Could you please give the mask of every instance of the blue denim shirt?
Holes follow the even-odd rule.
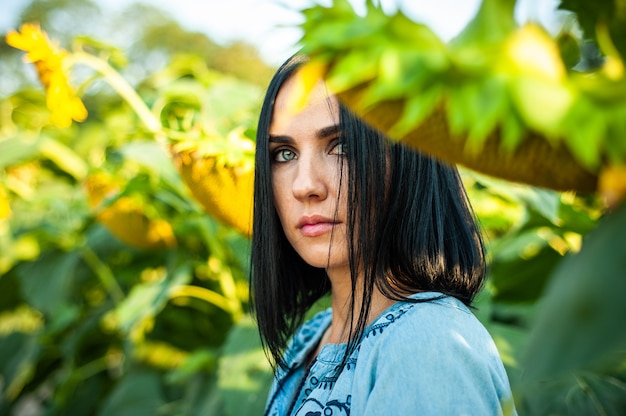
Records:
[[[507,375],[491,336],[465,305],[454,298],[445,296],[440,299],[423,303],[397,302],[386,310],[367,327],[357,348],[350,356],[343,368],[339,367],[347,344],[326,344],[308,367],[307,360],[331,322],[331,309],[320,312],[298,330],[286,352],[287,369],[277,371],[266,408],[266,415],[275,416],[299,415],[304,416],[354,415],[358,416],[427,415],[500,415],[507,406],[512,406],[512,396]],[[427,299],[443,295],[429,291],[411,296],[416,299]]]

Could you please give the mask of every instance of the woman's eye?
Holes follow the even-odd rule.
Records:
[[[296,158],[296,154],[292,150],[286,149],[280,149],[274,152],[274,160],[277,162],[285,162],[290,161]]]
[[[331,150],[331,154],[340,155],[346,155],[347,151],[347,149],[346,144],[341,142],[337,142],[333,147]]]

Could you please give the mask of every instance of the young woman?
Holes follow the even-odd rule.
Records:
[[[297,71],[305,59],[295,55],[280,68],[269,85],[259,120],[257,139],[254,216],[252,244],[252,301],[263,343],[275,363],[275,379],[266,408],[266,415],[446,415],[459,414],[498,415],[513,404],[508,380],[493,340],[468,308],[484,282],[485,264],[482,240],[456,169],[390,141],[354,115],[326,90],[322,80],[315,86],[301,112],[292,106],[294,91],[298,89]],[[309,307],[329,292],[331,307],[302,325]]]

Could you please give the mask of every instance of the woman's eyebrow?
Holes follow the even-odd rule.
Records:
[[[271,143],[286,144],[293,143],[294,141],[292,137],[284,135],[269,135],[269,142]]]
[[[318,139],[322,139],[327,138],[331,136],[336,135],[341,131],[339,125],[331,125],[317,130],[315,135]],[[287,144],[293,143],[294,139],[290,136],[286,135],[272,135],[268,135],[268,140],[270,143]]]
[[[326,138],[330,136],[336,135],[340,132],[340,128],[339,125],[332,125],[318,130],[316,133],[316,137],[321,139]]]

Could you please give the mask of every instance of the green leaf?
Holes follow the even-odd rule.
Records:
[[[557,377],[552,380],[535,385],[528,393],[518,397],[517,403],[519,414],[536,415],[606,415],[617,416],[622,415],[626,405],[626,384],[624,375],[616,376],[583,372]]]
[[[2,396],[6,396],[11,400],[15,399],[30,380],[33,374],[41,348],[39,342],[39,336],[35,334],[26,334],[15,332],[5,337],[0,338],[0,373],[2,376]]]
[[[105,396],[107,392],[107,388],[110,386],[108,377],[102,374],[82,380],[71,385],[72,389],[68,393],[67,401],[58,410],[60,414],[65,414],[75,416],[91,416],[96,414],[98,408],[101,404],[99,400],[93,398],[100,398]],[[57,397],[61,395],[59,393]]]
[[[300,43],[304,43],[303,54],[309,54],[314,51],[339,49],[341,48],[368,45],[375,36],[371,36],[380,33],[385,26],[388,18],[381,9],[370,4],[364,17],[358,16],[348,1],[344,0],[335,0],[330,8],[319,5],[306,9],[302,13],[306,19],[302,26],[304,30],[304,35]]]
[[[556,192],[540,188],[526,187],[521,189],[519,196],[521,201],[522,201],[530,208],[554,224],[559,224],[559,210],[561,205],[560,194]]]
[[[568,113],[575,104],[577,98],[570,87],[550,81],[527,77],[519,77],[511,81],[510,86],[512,99],[525,123],[530,128],[542,132],[548,140],[553,141],[557,138],[562,136],[566,118]]]
[[[548,244],[546,240],[536,232],[533,228],[524,232],[517,232],[507,237],[500,238],[491,245],[494,252],[494,261],[509,262],[518,259],[527,259],[531,258],[537,254]]]
[[[19,282],[14,269],[0,275],[0,313],[10,310],[15,309],[16,307],[24,302],[20,291]]]
[[[127,333],[132,330],[135,325],[144,319],[156,316],[169,301],[171,289],[182,284],[188,283],[191,279],[191,272],[188,266],[181,266],[170,272],[166,278],[156,282],[142,283],[135,285],[126,299],[118,305],[114,312],[118,326],[123,332]]]
[[[29,304],[49,316],[53,316],[71,302],[76,292],[76,270],[81,256],[76,252],[68,252],[50,251],[39,257],[36,261],[19,265],[18,274],[23,298],[28,300]]]
[[[489,272],[490,280],[494,288],[493,296],[495,301],[511,303],[529,303],[538,300],[542,293],[552,271],[563,258],[561,254],[557,252],[549,246],[545,245],[540,248],[538,252],[531,256],[523,256],[523,251],[531,249],[525,239],[520,236],[516,236],[512,245],[517,245],[515,251],[521,250],[520,255],[505,260],[500,258],[504,252],[512,249],[499,245],[495,252],[495,257],[490,266]],[[532,239],[541,239],[531,233]]]
[[[623,242],[626,231],[626,204],[603,219],[597,228],[586,236],[582,249],[578,254],[567,256],[554,272],[544,298],[541,302],[536,324],[532,332],[524,356],[525,377],[530,382],[552,378],[557,375],[584,369],[603,371],[610,371],[625,361],[626,332],[623,325],[626,320],[626,303],[623,298],[626,291],[626,246]]]
[[[514,16],[515,0],[482,0],[478,11],[476,15],[468,24],[459,35],[452,40],[451,44],[455,47],[470,45],[475,46],[485,46],[502,42],[517,26]]]
[[[458,86],[448,92],[446,104],[447,106],[447,119],[450,130],[453,136],[462,136],[468,132],[474,121],[479,115],[480,109],[475,107],[474,96],[479,92],[479,88],[474,83],[467,83]]]
[[[103,405],[99,410],[98,416],[154,416],[159,414],[159,408],[165,404],[161,386],[158,375],[154,373],[144,372],[132,372],[121,380],[106,399]]]
[[[27,137],[26,135],[7,138],[0,140],[0,169],[4,169],[8,167],[17,165],[21,163],[35,158],[39,153],[39,146],[40,140]]]
[[[626,101],[624,107],[613,110],[614,112],[609,119],[607,129],[604,146],[605,144],[608,156],[612,159],[609,161],[615,164],[619,164],[623,163],[623,155],[626,155]]]
[[[65,335],[62,331],[65,330],[67,334],[59,344],[58,346],[64,357],[69,361],[80,355],[81,349],[88,345],[93,345],[99,342],[103,342],[105,337],[110,335],[103,335],[101,331],[102,323],[103,309],[86,312],[80,310],[79,305],[71,305],[65,313],[66,317],[56,317],[52,324],[46,327],[46,336],[55,335],[55,332]],[[80,315],[81,311],[83,315]]]
[[[509,104],[503,80],[495,77],[489,77],[475,82],[466,90],[464,99],[466,103],[464,109],[469,119],[467,127],[468,135],[468,139],[465,150],[471,153],[479,152],[483,146],[490,133],[492,133],[501,122],[503,116],[509,108]]]
[[[381,101],[400,98],[409,98],[414,95],[419,95],[428,90],[433,81],[434,73],[441,72],[448,64],[445,54],[441,51],[437,53],[428,54],[421,50],[417,44],[410,48],[404,47],[398,48],[389,46],[380,54],[378,76],[364,94],[363,101],[365,106],[371,105]]]
[[[587,167],[591,171],[595,171],[601,162],[603,141],[611,141],[607,138],[608,126],[612,124],[610,120],[606,115],[598,111],[594,111],[594,105],[585,97],[579,97],[573,104],[569,113],[562,122],[568,128],[568,132],[566,142],[572,153],[582,165]],[[622,136],[620,141],[625,141]]]
[[[521,119],[514,112],[508,111],[503,116],[501,128],[501,148],[507,153],[512,153],[522,140],[526,129]]]
[[[561,222],[559,219],[559,212],[561,205],[561,194],[550,190],[528,186],[521,184],[516,184],[472,172],[471,174],[478,182],[487,187],[486,191],[493,194],[513,202],[522,204],[545,218],[551,223],[557,225]]]
[[[576,37],[570,30],[562,30],[557,36],[556,40],[558,45],[561,58],[566,68],[571,69],[580,61],[581,55],[581,46],[578,39]]]
[[[519,366],[520,354],[524,346],[527,339],[528,331],[524,328],[512,325],[506,325],[495,322],[484,322],[485,325],[493,339],[508,375],[513,391],[516,391],[517,386],[521,373]]]
[[[41,135],[34,139],[24,135],[0,140],[0,169],[17,165],[23,162],[37,158],[42,156],[50,160],[54,163],[62,170],[79,180],[85,178],[87,171],[87,164],[79,155],[67,146],[51,137],[45,135]]]
[[[559,9],[571,11],[575,13],[582,29],[583,33],[585,39],[597,39],[597,30],[599,24],[606,24],[608,28],[610,39],[621,56],[622,60],[626,59],[626,6],[623,0],[598,0],[591,2],[584,0],[560,0]],[[606,53],[609,51],[605,50],[602,52]]]
[[[447,115],[451,132],[455,135],[467,135],[468,139],[465,150],[470,153],[476,153],[480,151],[485,141],[501,122],[509,107],[509,103],[506,92],[505,85],[502,79],[495,78],[479,78],[459,84],[456,88],[448,88]]]
[[[213,372],[216,367],[217,360],[215,352],[205,349],[192,352],[185,360],[182,365],[174,370],[167,376],[167,380],[172,383],[189,382],[198,372]]]
[[[330,89],[335,93],[341,92],[365,82],[375,79],[378,73],[379,65],[379,57],[382,51],[373,51],[369,49],[357,50],[338,60],[327,76],[327,82]]]
[[[157,143],[153,141],[143,140],[136,140],[125,145],[119,150],[125,158],[134,162],[154,173],[159,177],[164,179],[169,183],[180,183],[181,181],[173,165],[170,155]]]
[[[562,229],[582,235],[586,234],[592,230],[597,226],[597,214],[589,211],[580,206],[580,203],[576,204],[562,203],[559,212],[559,223]]]
[[[224,416],[225,414],[222,398],[217,388],[214,375],[196,374],[197,375],[184,384],[184,393],[182,398],[175,403],[176,409],[166,414],[187,415],[217,415]]]
[[[262,414],[266,401],[272,378],[271,368],[261,346],[257,328],[252,319],[248,317],[241,320],[231,331],[223,348],[224,352],[219,364],[218,373],[218,387],[224,400],[226,410],[228,415],[245,415]]]
[[[222,77],[205,91],[202,102],[206,115],[206,121],[215,126],[216,130],[225,135],[233,129],[238,128],[244,125],[256,126],[257,115],[260,110],[259,103],[259,97],[263,94],[258,86],[243,82],[233,77]]]
[[[218,389],[207,390],[207,391],[203,396],[201,401],[199,402],[196,410],[198,415],[223,415],[225,414],[223,401],[217,390]]]
[[[426,117],[432,113],[436,106],[440,101],[442,96],[442,92],[440,88],[435,87],[427,90],[422,94],[418,94],[408,99],[405,104],[401,117],[388,133],[391,137],[398,138],[402,138],[422,122]]]

